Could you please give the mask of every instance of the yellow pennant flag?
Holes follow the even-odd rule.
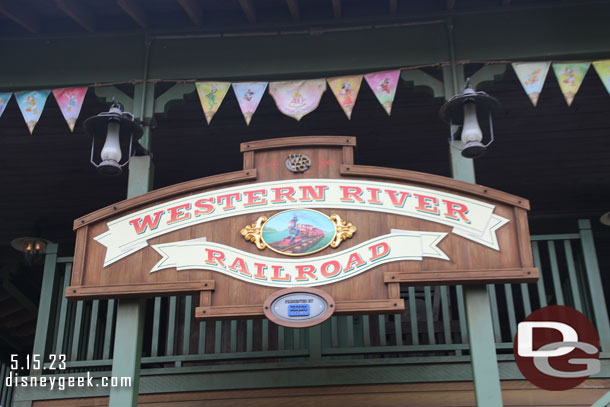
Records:
[[[340,105],[344,111],[348,119],[351,119],[351,114],[357,98],[362,81],[364,75],[357,75],[353,76],[348,76],[329,78],[327,79],[329,86],[336,97]]]
[[[208,124],[208,126],[221,104],[231,84],[230,82],[197,82],[196,85],[197,90],[202,107]]]
[[[575,96],[578,91],[585,76],[590,66],[590,62],[583,62],[581,63],[553,63],[553,68],[561,90],[568,105],[571,106]]]
[[[606,60],[596,61],[592,63],[595,69],[603,83],[608,93],[610,94],[610,59]]]

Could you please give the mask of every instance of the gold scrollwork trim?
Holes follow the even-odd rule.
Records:
[[[256,222],[250,225],[243,228],[240,233],[243,235],[246,240],[255,243],[256,247],[260,250],[266,249],[264,248],[268,246],[266,245],[262,238],[262,229],[264,225],[268,218],[264,216],[260,216]]]
[[[356,226],[341,219],[340,215],[334,214],[330,216],[331,221],[335,224],[336,233],[334,239],[330,243],[331,248],[337,248],[341,242],[347,239],[352,237],[357,230]]]

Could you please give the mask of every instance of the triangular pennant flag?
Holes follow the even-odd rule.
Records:
[[[0,93],[0,117],[1,117],[9,101],[11,96],[12,96],[12,92],[3,92],[5,93]]]
[[[539,97],[549,69],[551,62],[524,62],[522,63],[512,63],[512,66],[518,77],[526,93],[535,107]]]
[[[230,82],[197,82],[196,85],[197,90],[200,100],[208,125],[209,125],[213,117],[217,111],[223,100],[231,84]]]
[[[596,71],[603,83],[608,93],[610,94],[610,58],[609,60],[595,61],[593,65]]]
[[[232,86],[247,125],[249,126],[251,119],[257,108],[261,100],[267,86],[268,82],[243,82],[239,83],[233,83]]]
[[[50,93],[50,90],[44,90],[42,91],[27,91],[15,93],[15,97],[30,132],[31,135],[43,111],[47,98]]]
[[[400,73],[400,69],[396,70],[372,73],[364,75],[369,86],[386,111],[388,115],[390,115]]]
[[[317,108],[322,95],[326,89],[326,79],[315,79],[313,80],[271,82],[269,85],[269,92],[273,97],[278,108],[283,114],[295,118],[298,122],[303,117]]]
[[[81,109],[88,87],[83,87],[68,88],[58,89],[54,89],[52,92],[72,133],[76,122],[80,113]]]
[[[344,111],[348,119],[351,119],[352,111],[356,101],[363,77],[362,75],[357,75],[353,76],[348,76],[329,78],[327,80],[329,86],[336,97],[340,105]]]
[[[584,78],[590,66],[590,62],[584,62],[582,63],[553,63],[553,68],[561,90],[568,105],[571,106],[574,98],[579,89]]]

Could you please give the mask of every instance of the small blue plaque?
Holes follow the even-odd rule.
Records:
[[[288,316],[290,317],[309,316],[310,314],[310,304],[288,304]]]

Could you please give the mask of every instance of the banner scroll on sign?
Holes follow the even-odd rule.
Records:
[[[34,129],[40,118],[50,91],[51,90],[44,90],[42,91],[28,91],[15,93],[16,99],[25,121],[31,134],[32,134]]]
[[[348,119],[351,119],[351,114],[357,98],[363,77],[362,75],[357,75],[353,76],[347,76],[331,78],[327,79],[329,86],[337,99],[337,100],[345,113]]]
[[[326,79],[315,79],[313,80],[292,81],[272,82],[269,85],[269,92],[273,97],[278,108],[283,114],[295,118],[298,122],[303,117],[315,110],[318,106],[321,99],[322,95],[326,90]]]
[[[210,124],[213,117],[218,110],[231,84],[228,82],[197,82],[196,87],[199,97],[208,125]]]
[[[530,99],[534,107],[536,106],[550,66],[551,62],[529,62],[525,63],[513,63],[512,66],[520,81],[526,93]]]
[[[452,233],[499,251],[496,233],[509,220],[494,214],[494,205],[440,191],[388,183],[351,180],[304,179],[258,183],[255,190],[247,185],[221,189],[213,192],[206,192],[167,202],[132,213],[107,223],[108,230],[93,238],[107,248],[105,258],[104,267],[148,246],[147,240],[180,229],[202,223],[244,214],[252,214],[263,211],[272,211],[303,208],[337,208],[396,214],[427,220],[453,227]],[[198,216],[185,212],[179,221],[172,221],[168,213],[173,207],[183,207],[198,211]],[[273,197],[278,191],[294,194],[295,198],[277,201],[264,197]],[[300,201],[298,191],[316,191],[316,200],[305,196]],[[246,197],[256,193],[260,198],[256,204],[250,203]],[[220,202],[228,196],[236,197],[230,204]],[[374,195],[364,198],[366,191]]]
[[[241,111],[248,126],[249,126],[251,119],[257,108],[263,96],[267,86],[268,82],[243,82],[239,83],[233,83],[232,86],[240,107]]]
[[[553,68],[561,90],[568,105],[571,106],[575,96],[578,91],[585,76],[590,66],[589,62],[584,63],[554,63]]]
[[[189,269],[198,269],[213,270],[255,284],[278,287],[317,286],[332,283],[353,277],[381,264],[405,260],[420,261],[427,257],[449,260],[448,256],[436,245],[448,234],[439,232],[429,232],[398,230],[392,230],[392,233],[371,239],[347,250],[332,254],[304,259],[273,258],[247,252],[203,239],[157,244],[152,246],[163,258],[151,269],[150,273],[169,268],[175,268],[179,271]],[[319,276],[310,277],[319,272]]]
[[[77,120],[87,91],[87,87],[77,87],[73,88],[57,89],[53,90],[53,94],[68,125],[72,133]]]
[[[400,69],[397,70],[380,72],[367,74],[365,78],[369,86],[374,93],[378,100],[384,108],[387,114],[390,115],[391,113],[392,106],[396,91],[400,74]]]

